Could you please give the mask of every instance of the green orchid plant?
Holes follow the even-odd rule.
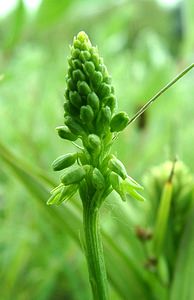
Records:
[[[61,177],[61,183],[51,192],[51,196],[47,203],[49,205],[54,204],[58,205],[69,199],[78,191],[83,205],[83,220],[85,239],[85,248],[88,265],[89,275],[93,293],[94,299],[108,299],[107,282],[106,270],[103,255],[103,250],[99,230],[99,211],[101,206],[109,194],[114,190],[118,193],[123,201],[127,201],[127,194],[138,200],[145,200],[138,192],[143,189],[136,181],[129,176],[123,164],[111,153],[111,149],[115,135],[126,127],[129,121],[128,115],[124,112],[116,113],[117,102],[109,74],[103,60],[99,55],[97,48],[92,46],[90,41],[85,32],[80,32],[74,39],[71,49],[71,55],[68,60],[69,66],[66,78],[67,88],[65,92],[64,115],[64,126],[57,127],[58,135],[62,138],[74,142],[78,139],[80,139],[84,148],[80,147],[79,152],[66,154],[62,155],[53,162],[52,166],[54,171],[59,171],[65,169]]]
[[[137,118],[165,91],[194,66],[193,64],[187,68],[152,98],[130,119],[125,112],[116,113],[117,102],[109,74],[103,60],[99,55],[97,47],[93,47],[88,37],[85,32],[81,31],[74,39],[71,49],[71,55],[68,60],[69,65],[66,78],[67,87],[65,92],[64,113],[64,126],[57,127],[58,135],[63,139],[68,140],[75,144],[75,140],[81,140],[83,146],[78,146],[79,152],[65,154],[56,159],[52,165],[54,171],[65,170],[60,179],[61,183],[51,192],[51,196],[46,204],[51,205],[53,204],[58,205],[71,198],[78,190],[83,206],[83,212],[84,244],[88,267],[90,281],[94,300],[105,300],[109,299],[108,292],[106,270],[100,233],[99,218],[99,212],[102,205],[107,197],[113,190],[117,192],[122,200],[126,202],[128,195],[137,200],[143,201],[144,197],[139,192],[144,188],[129,176],[122,162],[111,153],[111,148],[114,141],[118,134]]]

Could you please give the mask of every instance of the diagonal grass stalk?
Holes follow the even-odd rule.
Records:
[[[129,126],[132,123],[147,110],[150,106],[152,104],[165,92],[179,80],[194,67],[194,63],[192,64],[186,68],[179,74],[166,85],[158,92],[144,105],[143,106],[129,121],[128,124]]]

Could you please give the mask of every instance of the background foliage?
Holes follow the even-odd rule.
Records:
[[[0,63],[0,256],[0,287],[2,300],[30,300],[59,299],[85,300],[91,297],[87,274],[86,262],[83,254],[81,221],[82,213],[78,197],[61,207],[50,208],[45,205],[50,190],[56,183],[58,176],[52,172],[50,165],[56,157],[69,151],[73,146],[57,138],[55,127],[63,124],[63,96],[65,88],[65,76],[70,44],[74,35],[81,30],[86,31],[93,43],[97,45],[113,79],[120,110],[124,110],[131,116],[156,92],[186,66],[193,62],[194,32],[194,7],[191,0],[181,1],[173,7],[162,6],[156,1],[93,1],[63,0],[59,1],[42,0],[34,11],[26,5],[27,1],[17,1],[10,13],[0,18],[0,38],[1,42]],[[110,286],[111,299],[160,299],[183,300],[194,299],[193,273],[194,267],[193,254],[194,250],[193,199],[192,195],[193,187],[194,159],[193,154],[194,126],[193,83],[194,73],[191,72],[167,93],[141,118],[121,134],[113,149],[125,164],[128,172],[140,182],[145,183],[146,203],[135,204],[130,198],[128,203],[120,203],[114,194],[109,197],[102,211],[103,239]],[[160,167],[156,170],[149,171],[152,167],[173,159],[176,154],[188,167],[181,166],[177,194],[173,194],[174,203],[169,222],[166,240],[167,246],[162,256],[159,270],[153,270],[145,267],[149,245],[146,249],[135,235],[137,226],[154,227],[159,202],[164,184],[168,177],[171,167]]]

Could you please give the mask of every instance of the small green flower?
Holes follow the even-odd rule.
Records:
[[[124,166],[121,161],[117,159],[117,158],[113,156],[114,157],[110,159],[109,164],[110,165],[108,165],[111,170],[116,173],[121,177],[124,179],[127,178],[127,172]]]

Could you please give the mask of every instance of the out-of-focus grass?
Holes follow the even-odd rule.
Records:
[[[45,176],[56,180],[50,166],[51,162],[59,155],[70,150],[70,144],[58,139],[54,128],[63,123],[63,99],[68,51],[72,38],[79,30],[86,30],[94,44],[97,44],[112,77],[119,103],[119,109],[126,110],[131,117],[140,106],[181,70],[193,60],[192,50],[194,29],[192,20],[194,16],[192,1],[181,2],[177,9],[171,11],[163,9],[153,1],[91,1],[55,1],[43,0],[36,13],[32,14],[27,10],[22,1],[18,1],[18,6],[10,15],[0,20],[0,38],[1,42],[0,63],[0,141],[13,153],[22,158],[21,167],[27,168],[29,174],[35,172],[38,180],[43,182],[45,199],[50,186],[40,174],[23,165],[25,161],[34,167],[38,167]],[[19,184],[17,174],[11,171],[6,163],[6,150],[2,148],[0,168],[0,287],[2,299],[32,300],[53,299],[90,299],[86,266],[83,254],[80,250],[82,248],[80,223],[74,223],[62,212],[60,218],[66,217],[70,227],[74,226],[73,233],[68,233],[67,227],[55,212],[47,213],[48,208],[29,188],[32,182],[25,174]],[[129,172],[141,182],[143,173],[151,167],[177,155],[186,163],[193,173],[194,165],[192,142],[194,138],[193,71],[159,99],[145,115],[143,125],[138,120],[120,136],[114,147],[125,164]],[[142,270],[143,277],[139,278],[143,256],[142,250],[134,236],[134,227],[140,219],[144,205],[117,204],[117,199],[113,194],[105,206],[102,216],[105,231],[110,235],[116,236],[121,250],[120,255],[108,237],[104,236],[105,252],[111,284],[111,299],[130,299],[125,295],[143,299],[159,299],[155,296],[159,290],[165,299],[166,295],[161,287]],[[74,198],[73,206],[67,203],[67,211],[72,210],[81,220],[81,211]],[[177,267],[177,273],[181,270],[185,255],[180,249],[181,260]],[[80,249],[72,238],[73,234],[78,242],[80,238]],[[172,299],[176,299],[177,294],[174,287]],[[179,278],[175,280],[174,286],[178,286]],[[28,193],[24,187],[28,185],[29,180]],[[192,242],[187,248],[192,249]],[[153,280],[153,290],[150,287]],[[185,284],[187,290],[188,281]]]

